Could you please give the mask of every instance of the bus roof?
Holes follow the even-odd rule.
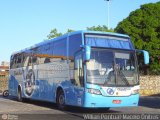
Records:
[[[32,46],[16,52],[11,53],[13,54],[11,55],[16,54],[17,54],[25,51],[31,49],[38,47],[44,44],[50,43],[51,42],[56,41],[60,39],[67,38],[65,37],[71,36],[77,34],[96,34],[107,35],[111,35],[116,36],[129,38],[129,36],[124,34],[115,33],[111,32],[106,32],[96,31],[82,30],[78,30],[80,31],[76,31],[69,33],[65,34],[61,36],[57,37],[47,40],[41,42]]]

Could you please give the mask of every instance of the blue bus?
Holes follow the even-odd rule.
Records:
[[[60,109],[63,109],[66,105],[83,107],[88,108],[101,108],[120,107],[137,106],[139,99],[139,91],[140,87],[139,83],[138,64],[136,52],[142,52],[144,55],[144,63],[147,64],[149,63],[149,55],[147,51],[143,50],[136,50],[133,45],[128,35],[107,32],[87,31],[77,31],[75,32],[69,33],[62,36],[45,41],[25,49],[12,54],[10,61],[10,69],[9,90],[9,94],[13,96],[17,97],[18,101],[22,101],[26,98],[28,99],[52,102],[56,103]]]

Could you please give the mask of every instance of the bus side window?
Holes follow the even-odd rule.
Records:
[[[32,64],[35,65],[37,64],[37,57],[32,57]]]
[[[17,59],[17,55],[15,55],[13,61],[13,68],[14,68],[18,67],[16,66],[17,64],[16,65]]]
[[[32,64],[32,59],[33,58],[29,57],[28,66],[31,66]]]
[[[40,57],[39,60],[39,64],[44,64],[45,58],[44,57]]]
[[[10,66],[12,70],[14,67],[14,62],[15,56],[13,55],[12,54],[11,59]]]
[[[21,53],[20,55],[17,56],[17,61],[16,66],[17,68],[21,67],[22,57]]]
[[[50,63],[50,61],[51,63],[50,58],[45,58],[44,63]]]
[[[75,57],[75,62],[74,75],[75,81],[75,85],[80,87],[84,86],[83,72],[82,59],[82,55],[80,54]]]
[[[27,67],[28,65],[29,56],[26,55],[24,56],[23,67]]]

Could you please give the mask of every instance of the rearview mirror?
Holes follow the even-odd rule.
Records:
[[[85,46],[85,60],[88,61],[90,60],[91,54],[91,47],[89,46]]]
[[[135,50],[138,52],[142,52],[144,57],[144,64],[149,64],[149,53],[147,51],[143,50]]]

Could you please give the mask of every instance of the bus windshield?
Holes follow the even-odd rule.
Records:
[[[105,86],[131,86],[136,85],[139,83],[138,79],[138,75],[136,63],[135,54],[133,51],[111,50],[101,49],[97,49],[93,48],[91,52],[91,59],[90,61],[86,63],[87,69],[87,82],[90,83],[95,84],[99,84]]]

